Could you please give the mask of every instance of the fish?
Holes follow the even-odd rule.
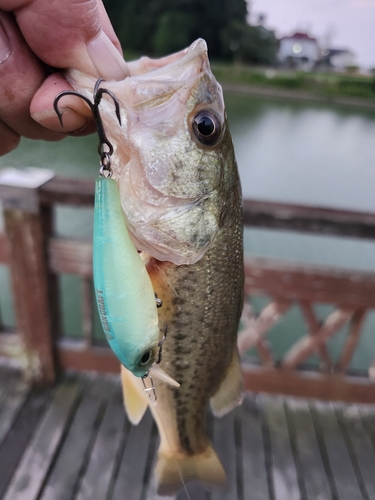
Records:
[[[131,423],[138,424],[149,406],[157,425],[160,439],[155,475],[160,495],[174,494],[188,480],[197,479],[208,485],[225,484],[225,471],[207,435],[206,418],[209,405],[215,416],[221,417],[243,401],[243,383],[237,344],[237,334],[243,303],[243,243],[241,186],[221,88],[210,69],[206,41],[199,39],[184,50],[159,59],[144,58],[128,63],[130,76],[120,82],[107,81],[100,84],[115,95],[120,105],[121,127],[116,118],[111,100],[104,96],[101,105],[101,114],[107,135],[114,148],[112,159],[113,178],[118,186],[121,205],[129,234],[147,270],[154,291],[164,304],[158,311],[160,338],[165,331],[166,337],[162,347],[160,368],[181,385],[174,387],[160,380],[154,381],[157,402],[152,402],[144,389],[144,381],[122,366],[121,375],[125,408]],[[76,90],[89,97],[95,84],[93,77],[71,70],[66,76]]]

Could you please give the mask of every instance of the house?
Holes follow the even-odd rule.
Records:
[[[334,70],[339,71],[344,71],[348,68],[357,66],[356,56],[353,52],[347,49],[325,49],[322,53],[321,63],[325,66]]]
[[[316,39],[305,33],[297,32],[292,35],[284,37],[280,40],[280,44],[278,56],[279,61],[284,65],[308,70],[313,68],[320,59],[320,49]]]

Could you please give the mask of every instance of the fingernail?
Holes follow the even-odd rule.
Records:
[[[98,75],[106,79],[117,80],[121,80],[129,76],[129,71],[126,63],[123,58],[112,43],[105,33],[102,30],[99,35],[87,45],[88,54],[98,73]]]
[[[77,113],[73,110],[69,108],[63,108],[59,110],[62,114],[62,122],[64,131],[68,133],[77,133],[82,131],[86,126],[88,122],[87,118]],[[61,131],[61,125],[56,114],[54,110],[42,110],[44,111],[36,112],[31,115],[33,119],[43,126],[56,131]]]
[[[1,23],[0,24],[0,64],[4,62],[9,56],[11,52],[11,48],[9,39]]]

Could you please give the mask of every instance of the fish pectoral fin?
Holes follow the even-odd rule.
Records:
[[[230,411],[235,407],[241,404],[244,396],[243,389],[243,380],[239,357],[237,346],[234,351],[231,363],[228,369],[227,374],[220,386],[218,390],[210,400],[210,404],[213,412],[216,417],[221,417]]]
[[[125,410],[130,421],[134,425],[138,425],[147,410],[149,398],[143,389],[141,378],[135,376],[123,366],[121,366],[121,378]]]
[[[223,467],[217,455],[210,445],[204,452],[192,456],[179,454],[165,454],[160,451],[155,471],[155,475],[158,483],[157,491],[159,495],[172,495],[178,491],[182,486],[190,480],[197,479],[209,486],[213,485],[224,484],[226,480],[226,475]]]

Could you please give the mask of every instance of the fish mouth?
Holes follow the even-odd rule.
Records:
[[[123,124],[123,130],[128,126],[135,127],[140,124],[149,127],[154,127],[159,125],[162,133],[168,133],[168,124],[171,131],[176,122],[176,115],[180,115],[190,96],[193,88],[206,74],[212,75],[209,64],[207,44],[203,39],[199,39],[187,48],[174,54],[157,59],[153,59],[146,57],[128,63],[130,75],[122,81],[116,82],[103,82],[102,86],[106,87],[113,92],[121,103]],[[122,135],[122,140],[127,140],[126,133]],[[105,114],[112,110],[105,109]]]
[[[165,83],[168,81],[173,82],[179,81],[183,83],[187,82],[198,73],[204,71],[209,65],[207,55],[208,50],[206,42],[202,39],[198,39],[187,48],[179,52],[157,59],[152,59],[147,57],[143,57],[136,61],[128,62],[130,77],[137,77],[137,85],[144,81],[149,81],[151,76],[154,81],[159,81]],[[145,89],[142,88],[139,93],[141,95]]]
[[[130,75],[122,81],[103,82],[100,86],[111,91],[119,101],[122,126],[118,124],[112,101],[104,95],[100,110],[107,136],[114,149],[111,161],[113,177],[119,185],[121,203],[129,232],[137,249],[149,253],[158,260],[171,262],[177,265],[195,263],[202,257],[217,233],[220,215],[213,201],[220,177],[222,161],[217,152],[196,144],[192,136],[191,123],[195,110],[207,107],[217,116],[219,122],[224,123],[225,115],[221,88],[211,73],[205,40],[199,39],[186,49],[160,59],[143,58],[128,64]],[[93,78],[71,72],[69,79],[77,91],[91,92],[95,82]]]

